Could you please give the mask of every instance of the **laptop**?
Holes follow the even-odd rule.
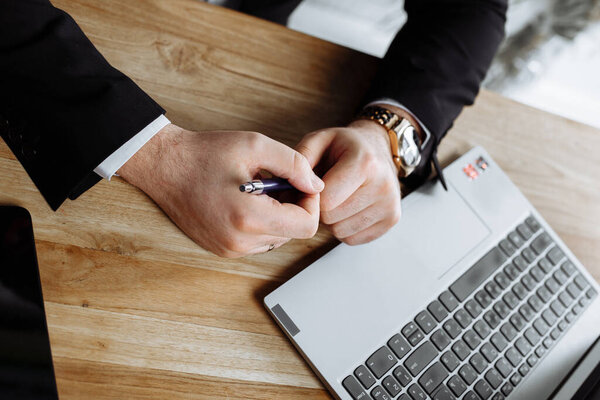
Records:
[[[448,192],[439,183],[429,182],[403,199],[403,215],[400,222],[386,234],[369,244],[353,247],[341,244],[264,298],[267,309],[336,399],[360,400],[415,399],[568,399],[585,389],[593,393],[600,371],[600,315],[599,286],[552,229],[483,148],[477,146],[444,169]]]
[[[5,399],[32,400],[54,400],[58,399],[41,287],[30,214],[24,208],[8,206],[0,206],[0,398]]]

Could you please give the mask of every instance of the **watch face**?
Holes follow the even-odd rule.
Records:
[[[405,129],[403,130],[400,136],[399,140],[401,141],[400,145],[400,149],[399,153],[403,163],[408,167],[413,168],[419,164],[420,160],[420,150],[418,144],[419,140],[417,134],[411,124]]]

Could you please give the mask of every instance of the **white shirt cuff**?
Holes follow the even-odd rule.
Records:
[[[405,111],[411,115],[417,122],[426,134],[426,140],[420,145],[423,149],[432,136],[426,125],[423,124],[418,117],[417,117],[408,109],[396,100],[388,98],[383,98],[371,102],[364,107],[367,107],[376,104],[384,104],[394,106],[399,108]]]
[[[116,174],[116,171],[120,168],[138,151],[156,134],[167,125],[171,122],[163,115],[161,115],[153,121],[114,152],[93,170],[100,176],[110,181],[111,177]]]

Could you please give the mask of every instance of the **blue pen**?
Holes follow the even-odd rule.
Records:
[[[269,179],[255,180],[241,184],[238,189],[242,192],[253,194],[264,194],[274,192],[276,192],[293,189],[295,188],[286,180],[281,178],[271,178]]]

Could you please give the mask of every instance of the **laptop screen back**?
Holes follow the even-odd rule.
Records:
[[[58,399],[53,368],[47,327],[30,216],[25,209],[17,207],[0,207],[0,393],[2,398],[26,399]]]

